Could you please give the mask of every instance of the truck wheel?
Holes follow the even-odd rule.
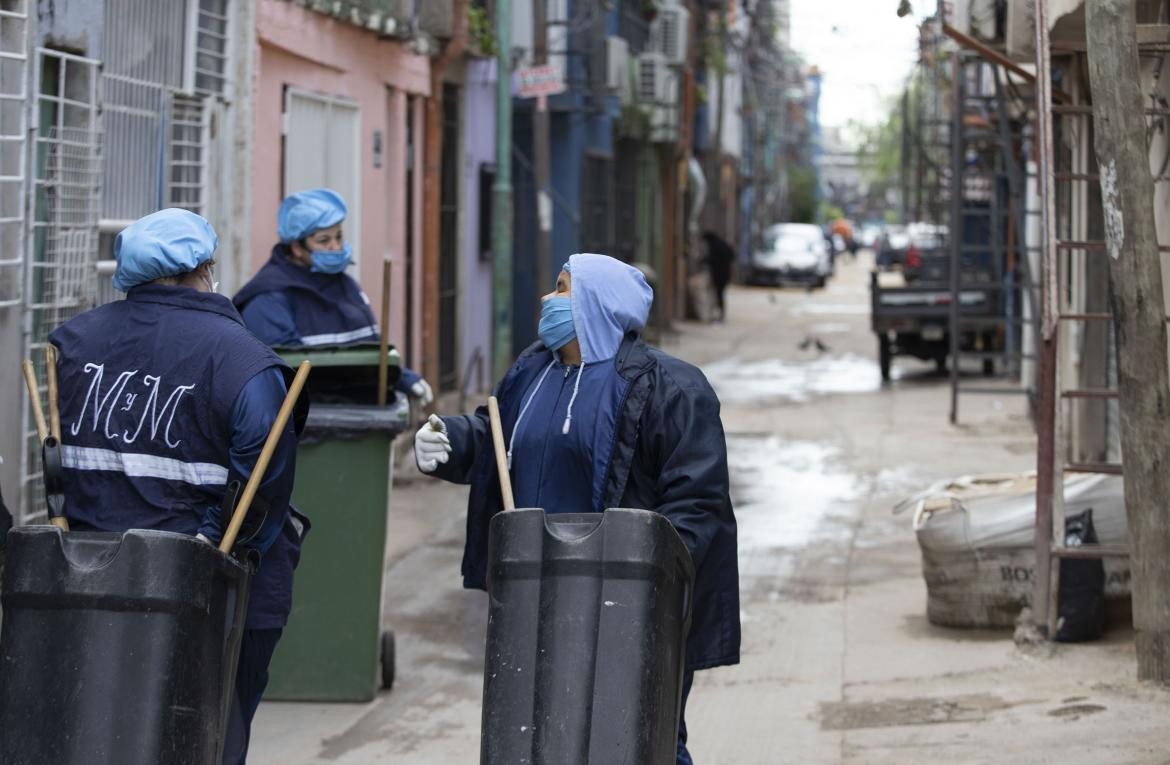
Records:
[[[982,372],[985,377],[992,377],[995,373],[995,367],[993,359],[988,358],[983,360],[982,365]]]
[[[882,381],[889,382],[891,378],[891,371],[892,351],[891,344],[888,338],[884,336],[878,336],[879,363]]]
[[[935,357],[936,369],[937,373],[941,375],[946,374],[947,370],[947,355],[940,355]]]
[[[395,680],[396,670],[396,648],[394,631],[387,630],[382,633],[381,640],[381,689],[388,691],[392,689]]]

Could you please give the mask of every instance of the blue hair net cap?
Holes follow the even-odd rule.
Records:
[[[115,288],[122,291],[161,278],[177,276],[187,273],[212,258],[218,242],[214,229],[203,217],[184,209],[168,208],[140,218],[117,234],[114,245],[114,253],[117,265],[112,280]]]
[[[287,243],[302,239],[318,230],[332,226],[344,220],[347,214],[347,207],[341,196],[334,191],[324,188],[318,188],[295,193],[283,200],[278,213],[278,235],[282,243]]]

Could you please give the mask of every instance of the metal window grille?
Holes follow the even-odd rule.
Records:
[[[43,352],[49,332],[58,325],[93,306],[101,187],[101,134],[98,101],[99,61],[44,48],[37,50],[32,154],[31,202],[26,279],[26,357],[33,360],[41,380],[45,379]],[[28,446],[25,452],[23,521],[43,512],[43,494],[39,477],[39,445],[35,430],[30,430],[31,417],[25,410],[25,430]]]
[[[107,140],[103,216],[111,229],[164,206],[177,206],[205,214],[209,131],[207,98],[223,97],[226,89],[230,0],[190,0],[160,4],[153,0],[108,0],[106,11],[107,49],[112,51],[103,72],[102,92]],[[141,40],[136,51],[125,51],[109,44],[128,35],[127,24]]]
[[[193,67],[195,93],[225,95],[227,86],[228,44],[228,0],[199,0]]]
[[[191,1],[167,0],[106,0],[103,29],[104,73],[179,89],[187,86],[188,76],[189,29],[193,19]]]
[[[27,97],[28,63],[27,50],[29,35],[28,0],[3,0],[0,4],[0,307],[10,307],[22,304],[23,272],[26,249],[24,212],[27,195],[27,111],[25,103]]]
[[[164,201],[166,150],[166,119],[169,100],[167,88],[162,84],[104,72],[102,79],[102,104],[107,140],[105,148],[106,161],[103,170],[103,198],[102,217],[109,220],[130,221],[160,208]]]
[[[168,204],[202,213],[205,205],[207,142],[208,136],[206,103],[204,98],[172,94],[170,107],[169,178]]]

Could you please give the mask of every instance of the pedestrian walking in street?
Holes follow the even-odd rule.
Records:
[[[75,317],[51,333],[49,340],[57,349],[66,517],[73,531],[123,532],[129,529],[155,529],[192,535],[217,544],[226,523],[220,511],[226,485],[234,479],[246,484],[285,397],[292,371],[247,329],[229,299],[215,293],[213,256],[218,240],[208,221],[187,210],[165,209],[130,224],[115,239],[114,287],[127,292],[125,300],[112,302]],[[291,420],[278,442],[239,540],[259,558],[259,569],[253,577],[223,763],[245,763],[251,721],[267,682],[267,668],[290,611],[293,574],[308,521],[290,515],[289,501],[294,481],[296,434]]]
[[[646,345],[641,337],[654,295],[640,271],[606,255],[576,254],[565,265],[552,292],[544,297],[539,327],[540,341],[524,351],[497,387],[516,506],[545,508],[546,512],[599,512],[611,506],[659,511],[672,523],[692,556],[696,571],[693,618],[688,638],[678,741],[678,763],[691,763],[686,747],[685,703],[696,670],[739,663],[740,635],[736,524],[730,501],[726,446],[716,395],[699,369]],[[452,482],[471,485],[462,573],[466,588],[485,588],[489,521],[502,507],[486,406],[471,415],[432,418],[415,436],[415,456],[420,471]]]
[[[356,281],[344,272],[352,260],[352,246],[343,236],[342,225],[347,215],[347,206],[340,195],[330,189],[318,188],[295,193],[284,199],[279,209],[277,224],[279,241],[272,249],[270,259],[233,298],[248,328],[262,341],[273,347],[328,346],[379,342],[380,335],[369,300]],[[398,390],[417,399],[424,406],[431,402],[433,395],[430,385],[416,372],[403,367]]]
[[[703,235],[707,248],[707,263],[719,310],[719,321],[726,321],[726,301],[725,297],[726,289],[731,280],[736,256],[734,247],[712,231],[706,231]]]

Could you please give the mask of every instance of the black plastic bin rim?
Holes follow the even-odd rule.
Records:
[[[215,546],[201,540],[192,535],[156,529],[129,528],[124,531],[83,531],[79,530],[66,532],[49,523],[28,523],[11,529],[9,533],[11,539],[16,536],[51,533],[55,531],[63,548],[67,548],[69,540],[108,540],[116,537],[124,539],[129,534],[142,538],[170,539],[178,543],[197,545],[210,551],[215,551],[218,557],[224,562],[243,571],[250,571],[247,565],[229,555],[221,555]],[[121,541],[116,549],[102,556],[103,560],[101,564],[93,568],[103,568],[113,561],[121,551]]]
[[[615,511],[625,514],[644,516],[647,523],[663,522],[675,532],[672,542],[677,548],[680,557],[689,578],[694,578],[694,565],[688,549],[677,531],[665,516],[657,512],[635,508],[608,508],[603,512],[577,513],[549,513],[543,508],[516,508],[498,513],[496,519],[511,513],[539,512],[545,514],[545,528],[550,535],[564,541],[578,542],[583,541],[599,531],[606,512]],[[566,523],[590,524],[591,528],[584,534],[565,534],[556,527]]]
[[[320,440],[337,437],[359,437],[371,433],[385,433],[396,435],[405,430],[408,418],[404,411],[408,406],[403,397],[399,397],[400,405],[394,404],[380,407],[376,405],[315,403],[311,406],[302,437]]]

